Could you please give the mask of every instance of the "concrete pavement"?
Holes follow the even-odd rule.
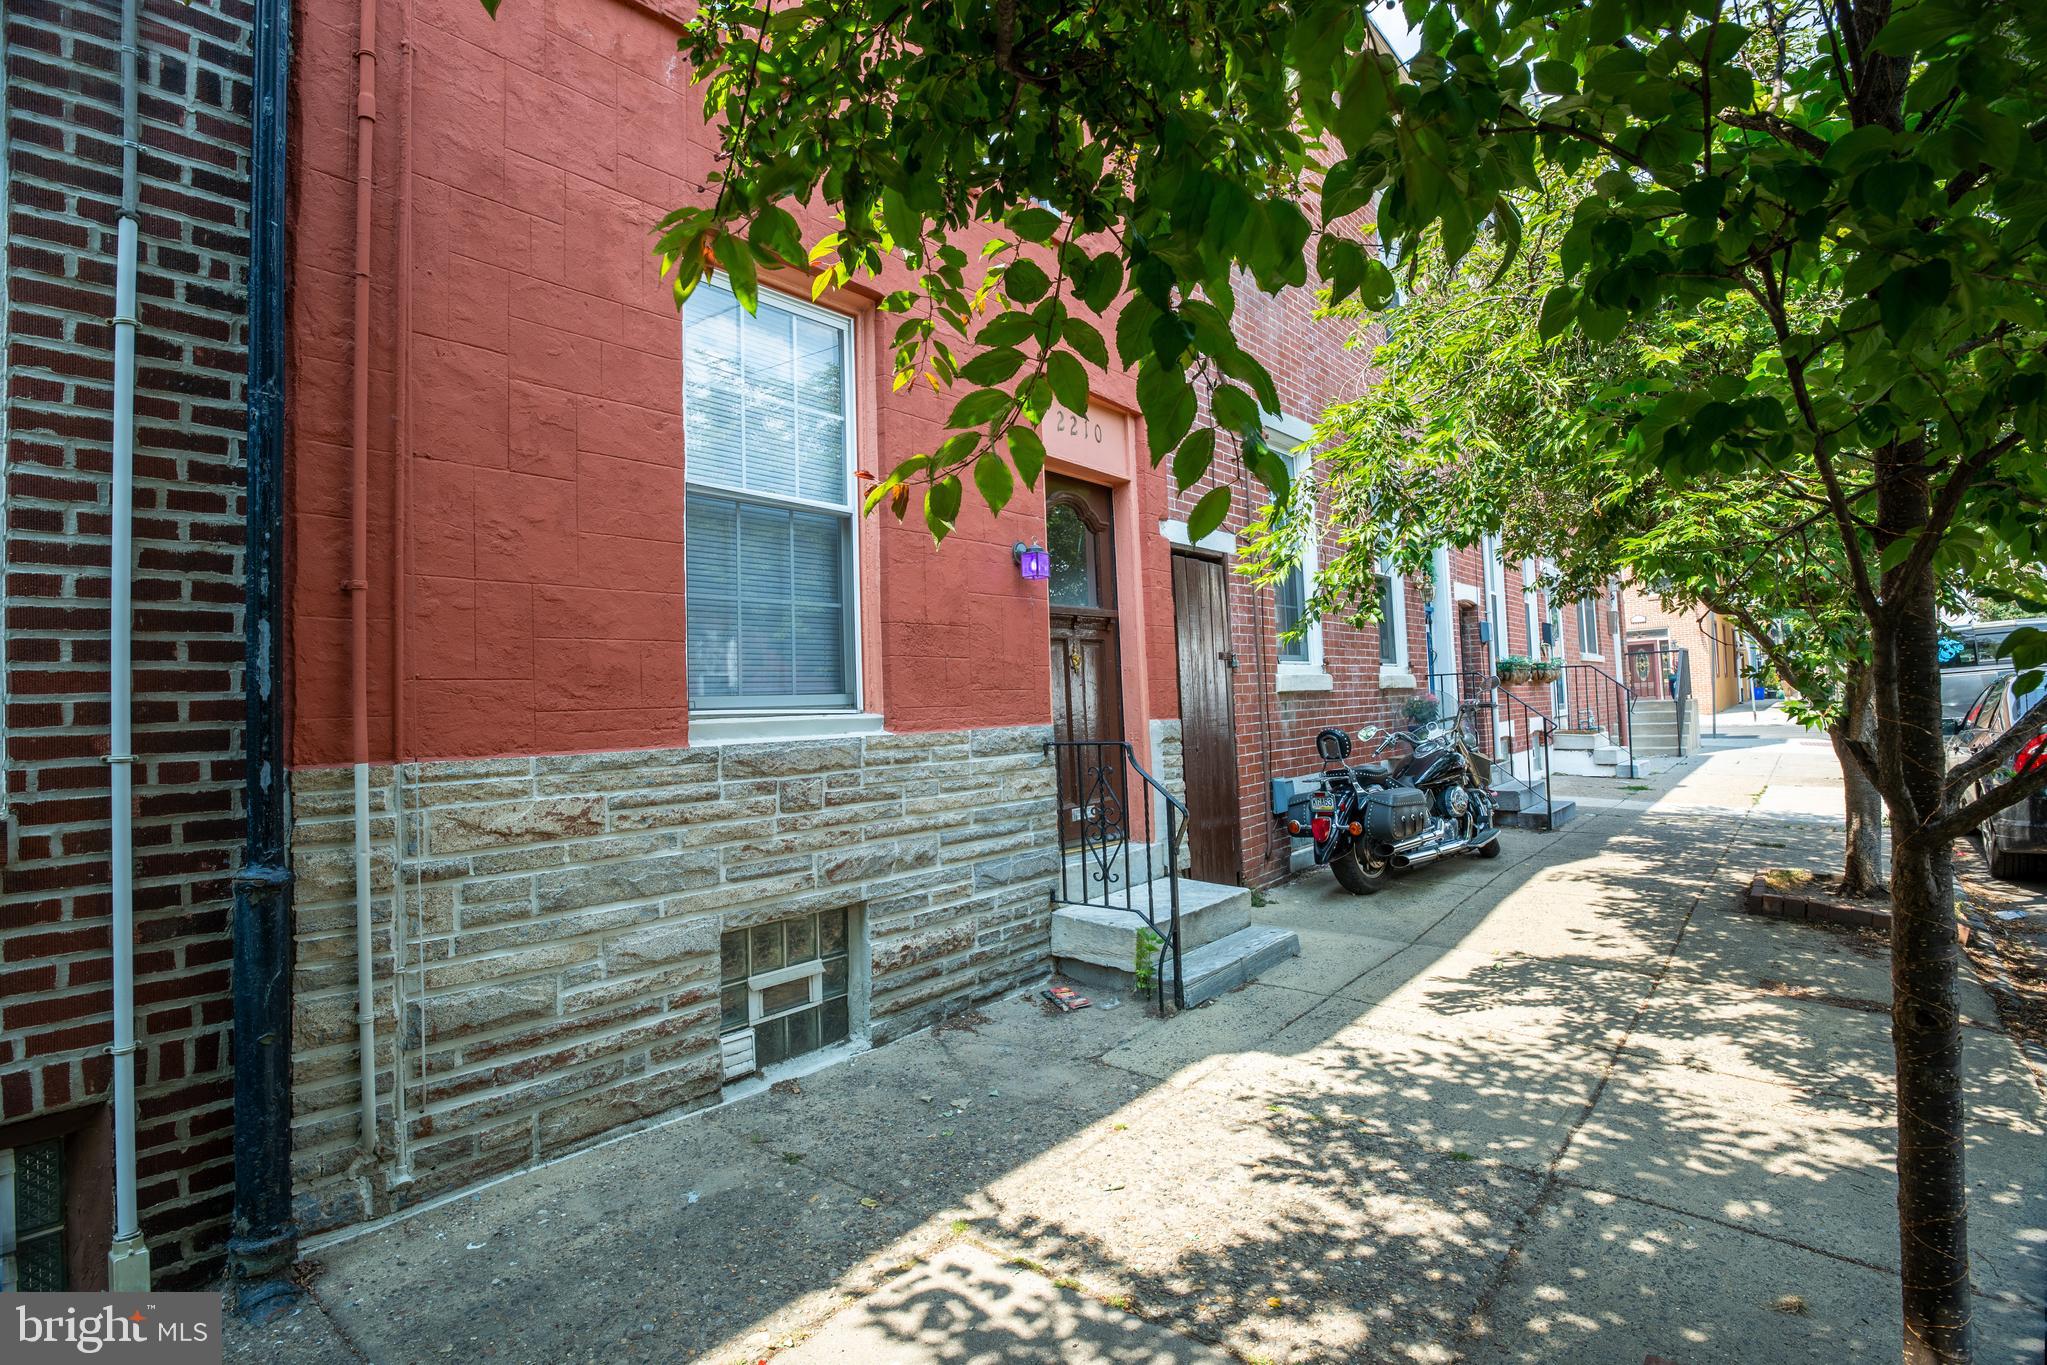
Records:
[[[1426,868],[1363,900],[1315,874],[1273,893],[1258,919],[1298,931],[1303,954],[1211,1005],[1161,1023],[1130,1004],[1060,1016],[1015,999],[753,1099],[680,1119],[317,1252],[316,1305],[277,1325],[230,1334],[237,1360],[528,1360],[1053,1361],[1643,1361],[1895,1360],[1898,1326],[1886,948],[1871,935],[1743,917],[1737,892],[1757,866],[1827,864],[1838,836],[1839,789],[1825,741],[1764,723],[1710,745],[1705,756],[1642,783],[1585,783],[1608,800],[1555,835],[1509,831],[1503,858]],[[2047,1105],[1980,988],[1968,983],[1970,1147],[1980,1360],[2038,1362],[2047,1292]]]

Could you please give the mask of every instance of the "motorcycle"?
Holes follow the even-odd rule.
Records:
[[[1492,761],[1473,747],[1460,715],[1404,731],[1383,731],[1371,726],[1359,732],[1359,743],[1376,743],[1369,762],[1350,764],[1351,740],[1343,730],[1328,727],[1317,733],[1316,750],[1327,766],[1319,784],[1278,817],[1289,834],[1312,839],[1316,865],[1329,867],[1344,890],[1357,895],[1374,894],[1389,876],[1457,853],[1492,859],[1501,852],[1490,783]],[[1378,756],[1398,743],[1408,750],[1401,761],[1380,761]]]

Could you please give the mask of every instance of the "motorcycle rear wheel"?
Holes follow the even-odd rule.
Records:
[[[1373,894],[1385,883],[1389,864],[1383,861],[1372,862],[1362,855],[1358,845],[1354,844],[1328,864],[1340,886],[1349,893],[1360,896]]]

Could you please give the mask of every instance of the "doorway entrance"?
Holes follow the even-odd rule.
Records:
[[[1047,476],[1047,548],[1049,553],[1050,665],[1054,740],[1098,742],[1102,747],[1068,752],[1059,772],[1062,837],[1078,837],[1082,822],[1122,826],[1127,812],[1123,757],[1119,746],[1124,737],[1112,506],[1108,489],[1057,476]]]
[[[1176,551],[1172,558],[1183,756],[1190,829],[1191,873],[1196,879],[1230,885],[1241,885],[1240,819],[1232,686],[1235,657],[1230,645],[1226,565],[1220,560]]]

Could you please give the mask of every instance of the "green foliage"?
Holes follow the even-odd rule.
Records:
[[[1665,540],[1703,546],[1738,529],[1797,527],[1800,502],[1824,548],[1789,571],[1830,575],[1879,641],[1893,606],[1994,565],[2047,561],[2047,179],[2047,6],[1989,0],[1507,0],[1401,0],[1421,51],[1403,64],[1386,51],[1357,0],[1208,4],[1005,0],[983,7],[927,0],[704,0],[680,40],[722,143],[715,201],[681,208],[661,222],[657,247],[679,297],[716,269],[751,307],[759,267],[795,253],[786,204],[823,201],[839,212],[839,229],[805,251],[818,287],[870,280],[894,329],[895,382],[957,390],[946,437],[881,474],[865,502],[906,516],[916,487],[933,536],[956,523],[965,476],[992,507],[1014,490],[980,462],[1006,461],[1031,484],[1038,451],[1015,438],[1057,401],[1082,407],[1108,354],[1135,370],[1149,456],[1191,488],[1229,442],[1285,503],[1286,467],[1256,440],[1258,412],[1280,408],[1273,379],[1237,338],[1238,294],[1309,284],[1366,311],[1395,301],[1394,261],[1415,289],[1424,260],[1496,279],[1516,311],[1494,378],[1548,383],[1543,345],[1570,347],[1597,376],[1600,407],[1571,420],[1568,385],[1537,394],[1555,441],[1534,454],[1654,497],[1713,490]],[[1430,421],[1411,433],[1422,450],[1523,459],[1516,429]],[[1569,481],[1540,492],[1559,526],[1575,526],[1588,488]],[[1199,504],[1202,525],[1219,524],[1231,494],[1218,489]],[[1500,519],[1499,490],[1467,517]],[[1382,513],[1353,506],[1346,527]]]
[[[1152,929],[1145,927],[1138,930],[1135,937],[1133,972],[1135,989],[1140,992],[1150,991],[1156,986],[1158,979],[1157,971],[1159,954],[1165,940]]]
[[[793,248],[771,208],[822,199],[841,213],[841,230],[811,248],[820,290],[861,275],[886,293],[898,385],[963,386],[947,437],[883,474],[866,503],[905,515],[916,483],[934,537],[958,519],[965,470],[1020,449],[1009,434],[1080,392],[1097,317],[1133,368],[1150,454],[1188,485],[1208,470],[1214,441],[1181,449],[1204,409],[1285,507],[1285,465],[1260,448],[1238,389],[1276,413],[1274,381],[1236,338],[1236,295],[1310,283],[1371,309],[1396,298],[1388,260],[1415,274],[1431,251],[1452,271],[1488,239],[1501,289],[1514,290],[1517,251],[1542,252],[1508,336],[1518,345],[1579,347],[1599,382],[1569,446],[1522,451],[1514,430],[1430,420],[1411,439],[1474,459],[1551,459],[1562,483],[1518,486],[1568,528],[1649,502],[1681,523],[1619,523],[1679,566],[1712,545],[1777,546],[1741,562],[1748,577],[1832,583],[1829,610],[1869,635],[1881,724],[1858,761],[1890,807],[1899,1030],[1901,1275],[1913,1359],[1966,1360],[1970,1306],[1950,921],[1939,896],[1950,839],[1993,807],[2047,787],[2047,767],[1968,796],[2016,747],[2000,740],[1943,776],[1934,652],[1939,584],[2047,557],[2047,4],[1990,0],[1401,0],[1422,47],[1404,66],[1382,49],[1358,0],[1106,0],[1079,11],[1060,0],[703,0],[681,39],[723,143],[715,203],[678,210],[660,225],[659,250],[679,297],[715,268],[751,308],[758,266]],[[2015,649],[2021,669],[2047,660],[2047,633],[2025,632]],[[1189,519],[1213,526],[1227,509],[1224,491]],[[1345,532],[1398,508],[1350,507]],[[1014,349],[1007,358],[962,375],[983,349]]]
[[[1458,265],[1483,244],[1508,290],[1521,244],[1553,263],[1529,340],[1598,349],[1645,323],[1704,317],[1766,334],[1750,369],[1705,370],[1615,399],[1633,408],[1613,464],[1675,480],[1766,473],[1815,455],[1835,467],[1834,520],[1867,519],[1868,481],[1847,467],[1861,452],[1912,439],[1962,506],[1941,516],[1925,549],[1849,570],[1869,596],[1880,574],[1968,562],[1994,539],[2019,562],[2040,561],[2041,442],[2047,435],[2047,366],[2040,351],[2047,202],[2041,179],[2047,9],[1982,0],[1848,0],[1838,7],[1794,0],[1763,9],[1677,0],[1403,0],[1423,50],[1403,66],[1374,41],[1369,5],[1323,0],[1267,5],[1100,4],[1080,14],[1050,0],[1009,0],[988,9],[906,0],[879,9],[851,0],[707,0],[681,40],[724,139],[716,203],[680,209],[662,223],[659,248],[679,296],[716,268],[750,304],[757,263],[790,260],[798,247],[781,204],[820,197],[840,210],[842,227],[810,250],[821,287],[868,275],[887,289],[899,385],[965,386],[948,440],[882,475],[868,501],[906,511],[902,486],[955,478],[985,457],[1016,459],[1011,430],[1037,422],[1054,399],[1078,407],[1109,351],[1136,369],[1150,455],[1189,487],[1210,468],[1216,437],[1189,441],[1205,404],[1224,439],[1244,440],[1278,394],[1233,332],[1238,292],[1312,283],[1370,310],[1396,296],[1385,259]],[[1559,178],[1590,188],[1544,222],[1542,195]],[[927,520],[940,535],[952,518],[926,493]]]

